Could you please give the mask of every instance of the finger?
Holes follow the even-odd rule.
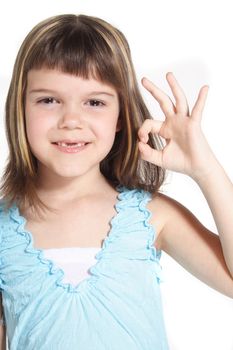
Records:
[[[145,144],[141,142],[140,141],[138,145],[140,153],[142,159],[149,162],[161,167],[162,165],[162,151],[159,151],[152,148],[147,144]]]
[[[144,77],[141,81],[143,86],[147,89],[158,102],[165,116],[172,115],[175,113],[175,107],[172,101],[168,95],[167,95],[160,89],[156,86],[148,79]]]
[[[177,114],[179,114],[187,116],[189,115],[189,109],[187,99],[185,95],[183,90],[176,79],[173,73],[172,72],[168,72],[166,75],[166,78],[174,96],[176,103],[176,110]]]
[[[197,100],[194,106],[192,111],[191,116],[192,119],[200,122],[202,117],[202,115],[207,97],[207,95],[209,90],[209,86],[208,85],[204,85],[200,90]]]
[[[161,121],[150,119],[146,119],[143,123],[139,130],[138,131],[138,135],[141,142],[147,143],[149,138],[148,135],[150,132],[154,133],[159,134],[161,128],[163,124],[163,122]]]

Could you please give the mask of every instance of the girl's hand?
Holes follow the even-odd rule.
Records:
[[[171,99],[162,91],[146,78],[142,78],[142,84],[152,95],[158,102],[165,116],[165,121],[160,121],[156,120],[146,119],[138,131],[139,140],[139,149],[141,154],[141,158],[166,169],[186,174],[196,180],[200,177],[204,176],[210,172],[211,164],[216,160],[201,129],[201,120],[209,86],[204,86],[201,88],[196,102],[190,115],[187,100],[183,91],[172,73],[167,73],[166,77],[175,99],[175,106]],[[153,149],[147,144],[148,140],[148,136],[149,132],[158,134],[165,139],[166,143],[165,147],[160,151]]]

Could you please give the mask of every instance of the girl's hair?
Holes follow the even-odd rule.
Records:
[[[9,149],[9,154],[3,175],[0,190],[8,208],[14,203],[27,203],[34,209],[51,209],[41,201],[36,192],[37,168],[37,161],[30,149],[26,134],[24,108],[25,104],[25,94],[27,83],[27,75],[30,70],[44,68],[55,69],[84,78],[94,78],[115,87],[119,97],[121,128],[116,134],[114,143],[108,155],[100,162],[100,170],[112,186],[122,185],[131,189],[140,188],[153,193],[157,192],[165,179],[165,169],[145,161],[140,158],[138,147],[138,129],[146,118],[152,119],[139,90],[133,65],[129,46],[125,37],[119,30],[102,19],[90,16],[82,15],[65,14],[52,17],[41,22],[33,28],[26,37],[20,48],[16,60],[6,102],[6,111],[5,115],[6,133]],[[148,143],[153,148],[162,149],[163,145],[162,140],[159,136],[150,134]]]

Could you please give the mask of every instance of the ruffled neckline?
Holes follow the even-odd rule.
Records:
[[[62,268],[56,266],[56,263],[50,259],[45,257],[45,250],[35,248],[34,245],[33,234],[25,228],[27,222],[26,218],[22,216],[16,204],[13,205],[9,210],[10,218],[17,223],[16,233],[24,237],[27,243],[23,252],[36,256],[40,265],[47,266],[49,275],[55,275],[55,284],[70,293],[81,293],[85,291],[89,288],[92,288],[100,276],[102,269],[101,261],[103,256],[107,257],[111,256],[112,243],[118,239],[118,229],[123,222],[126,219],[129,225],[131,224],[131,219],[129,218],[126,210],[128,206],[138,207],[140,212],[144,212],[142,218],[144,225],[148,230],[148,237],[146,250],[143,254],[144,258],[156,261],[157,263],[160,258],[161,252],[156,250],[153,244],[155,237],[155,231],[153,226],[149,222],[152,213],[144,206],[151,196],[149,192],[137,189],[128,189],[127,187],[118,185],[116,189],[118,193],[114,206],[116,213],[111,219],[109,223],[110,229],[102,243],[101,247],[95,256],[97,262],[89,268],[90,276],[89,276],[82,280],[75,286],[68,283],[63,282],[65,274]],[[158,263],[156,267],[158,277],[160,274],[160,268]],[[124,220],[119,220],[122,211],[122,213]]]
[[[17,205],[13,204],[9,210],[11,219],[18,223],[17,232],[18,234],[24,236],[27,242],[26,248],[24,250],[25,253],[34,254],[36,255],[40,263],[48,265],[49,270],[49,274],[52,275],[57,274],[58,278],[56,281],[56,285],[59,286],[72,293],[80,293],[86,289],[86,287],[90,287],[97,277],[98,276],[91,275],[81,281],[75,286],[68,283],[63,282],[63,278],[66,276],[62,268],[56,266],[55,262],[49,259],[44,256],[44,251],[47,249],[38,249],[34,247],[34,243],[33,234],[25,228],[27,221],[25,217],[21,214]],[[110,227],[109,231],[106,236],[102,243],[101,247],[95,256],[95,259],[98,261],[89,269],[90,273],[97,265],[100,261],[104,251],[108,247],[108,242],[112,237],[115,227],[117,224],[118,216],[121,210],[124,201],[128,196],[131,190],[124,186],[118,185],[116,188],[118,194],[116,198],[117,200],[114,206],[116,213],[111,219],[109,223]]]

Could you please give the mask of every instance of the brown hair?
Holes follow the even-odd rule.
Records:
[[[140,158],[138,147],[138,129],[146,118],[152,119],[139,90],[133,65],[129,46],[125,37],[118,29],[101,19],[91,16],[67,14],[51,17],[41,22],[33,28],[26,37],[20,48],[16,60],[6,102],[6,133],[9,149],[9,155],[3,175],[0,189],[8,208],[14,203],[27,203],[34,208],[46,208],[50,210],[39,198],[36,192],[37,166],[37,161],[30,149],[26,134],[24,110],[24,103],[27,80],[27,73],[32,69],[49,68],[87,78],[91,76],[114,87],[118,93],[120,105],[121,130],[117,132],[113,146],[106,158],[100,162],[100,171],[113,186],[122,185],[131,189],[140,188],[153,193],[157,193],[165,178],[165,170]],[[148,143],[153,148],[162,149],[163,145],[162,140],[159,136],[150,134]]]

